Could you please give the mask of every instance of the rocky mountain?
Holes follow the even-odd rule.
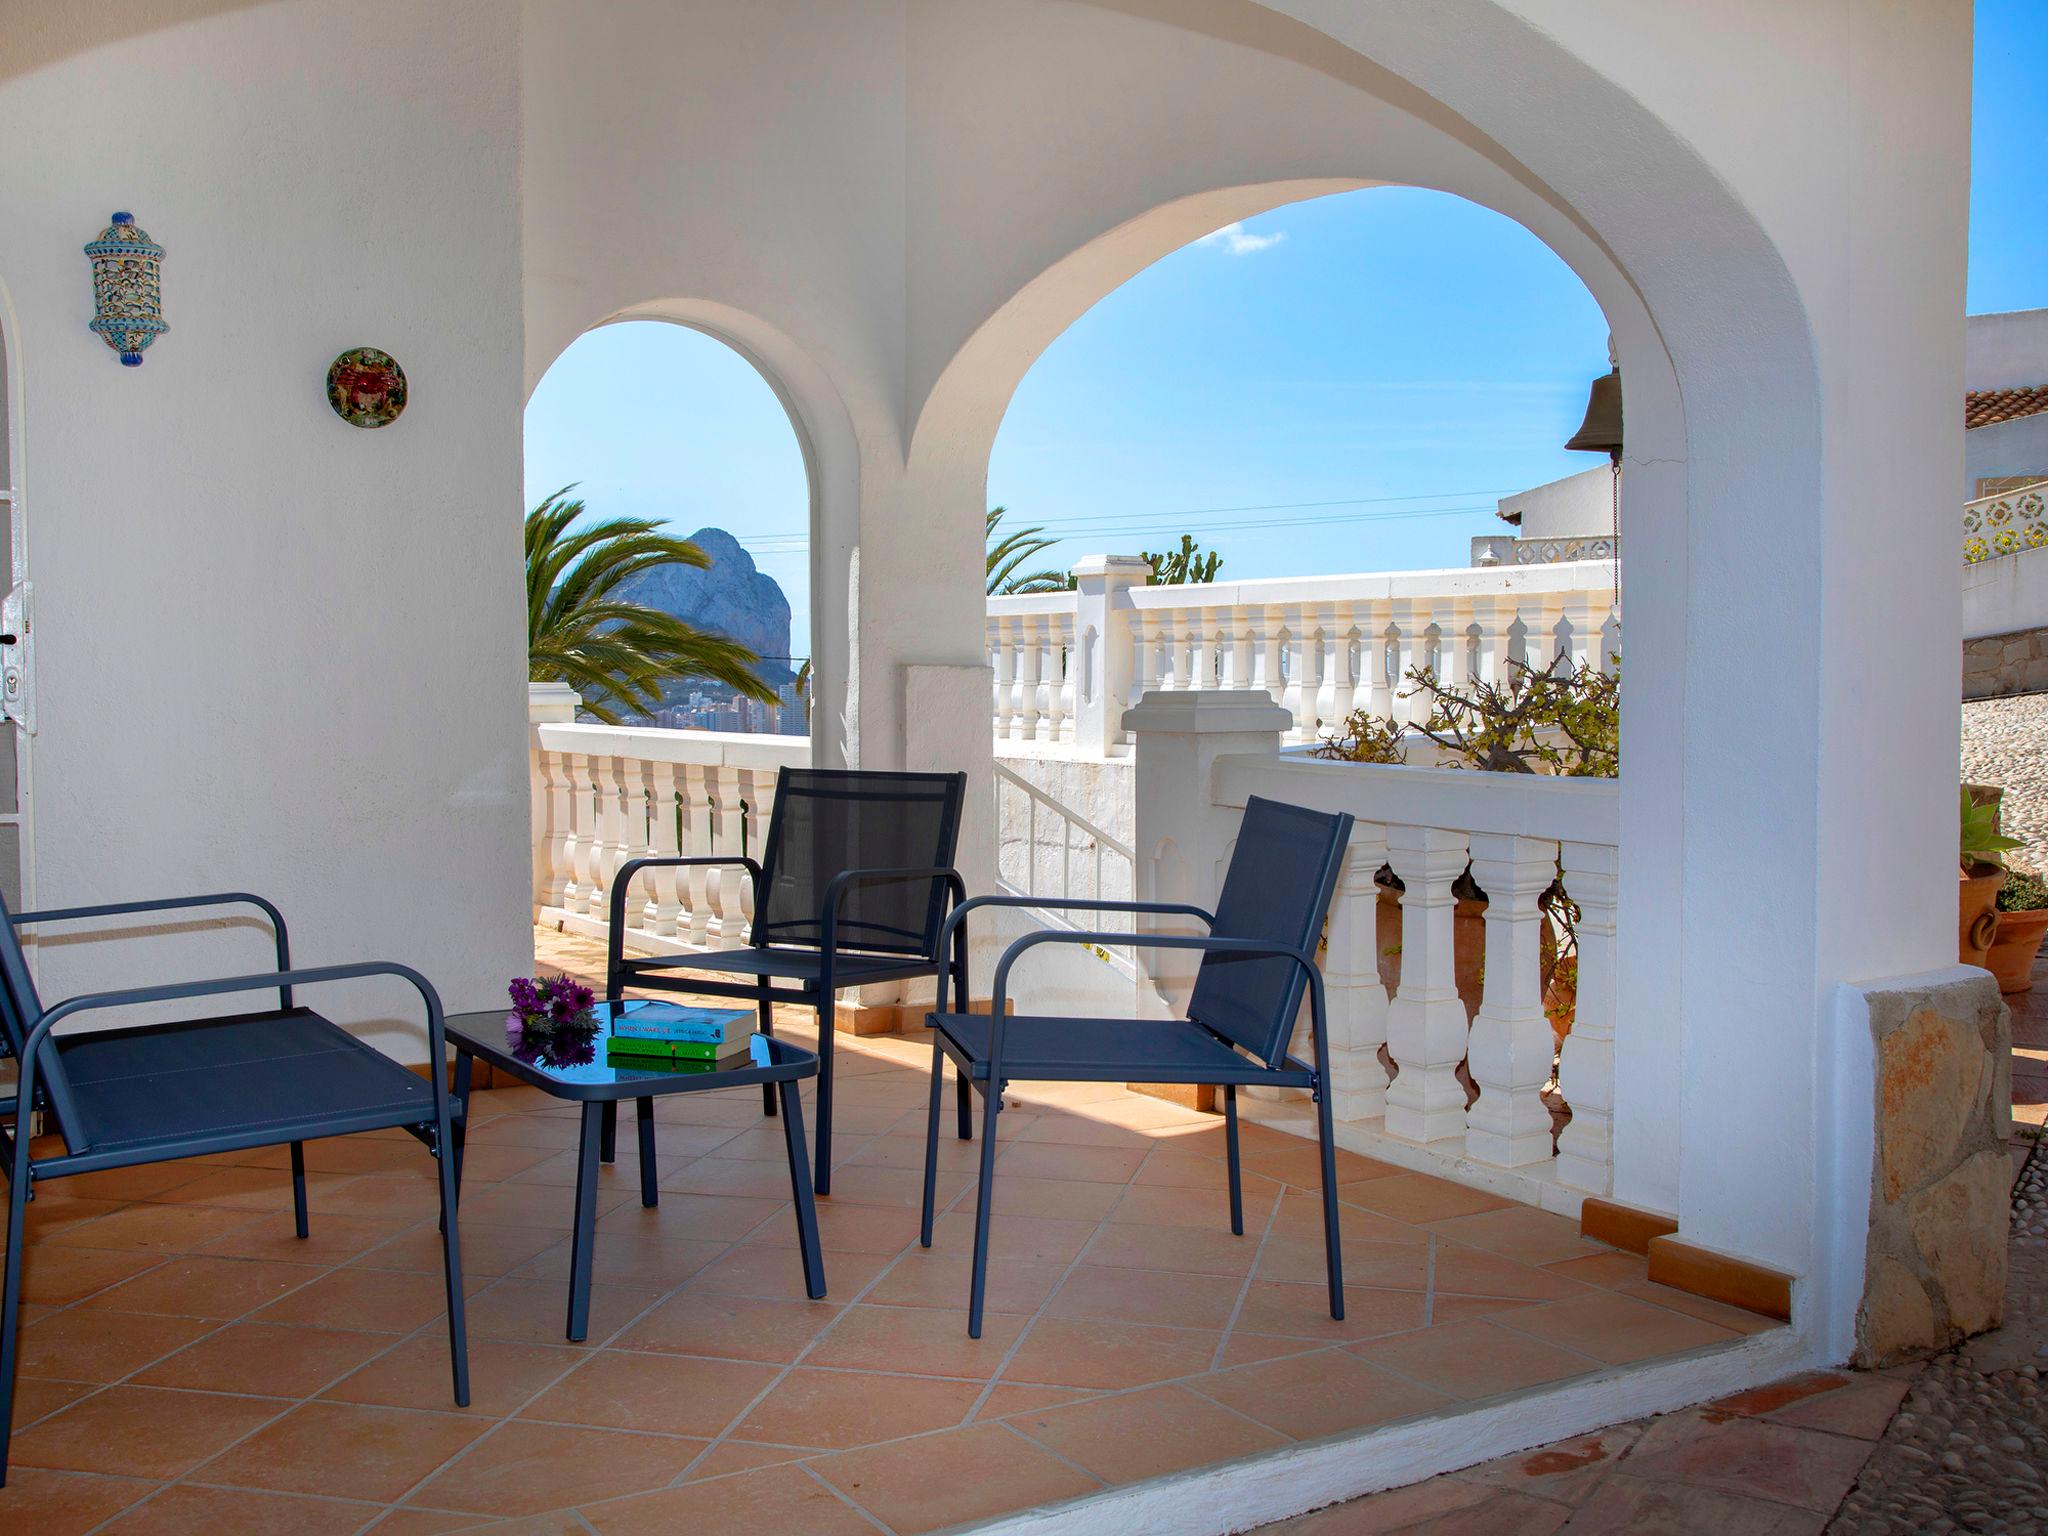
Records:
[[[712,559],[707,570],[669,564],[643,572],[619,586],[617,596],[674,614],[698,627],[734,638],[764,658],[756,669],[763,678],[779,688],[795,674],[789,662],[791,625],[790,604],[775,580],[759,571],[750,555],[731,534],[720,528],[703,528],[688,537]],[[666,690],[672,698],[688,695],[688,684]]]

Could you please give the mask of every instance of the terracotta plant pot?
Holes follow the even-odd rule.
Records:
[[[2048,908],[2017,912],[1996,912],[1996,930],[1985,964],[1997,980],[2002,994],[2030,991],[2034,964],[2048,930]]]
[[[2004,881],[2004,871],[1994,867],[1985,872],[1960,875],[1959,916],[1959,960],[1962,964],[1984,966],[1996,932],[1998,915],[1995,910],[1996,896]]]

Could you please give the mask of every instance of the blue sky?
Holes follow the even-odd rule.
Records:
[[[1491,506],[1498,497],[1602,462],[1560,446],[1578,424],[1590,378],[1606,369],[1606,328],[1597,306],[1564,264],[1513,221],[1443,194],[1383,187],[1285,207],[1165,257],[1093,308],[1047,349],[1014,395],[989,464],[989,500],[1062,539],[1047,562],[1171,545],[1186,530],[1223,554],[1226,577],[1465,565],[1472,534],[1500,531]],[[731,530],[792,599],[795,652],[807,651],[806,478],[794,435],[777,399],[750,365],[716,341],[678,327],[643,322],[597,329],[564,352],[526,409],[527,501],[575,480],[595,512],[663,517],[685,534],[709,523]],[[1978,0],[1974,134],[1969,311],[2048,307],[2048,173],[2038,146],[2048,142],[2048,7],[2039,0]]]

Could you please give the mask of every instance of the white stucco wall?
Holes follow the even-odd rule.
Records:
[[[1516,536],[1527,539],[1564,538],[1612,532],[1613,488],[1611,467],[1605,464],[1524,491],[1498,501],[1499,513],[1519,515]]]
[[[420,966],[457,1007],[489,1006],[529,956],[519,544],[520,382],[515,29],[490,0],[373,0],[345,12],[313,4],[259,6],[69,53],[65,25],[91,35],[94,7],[6,7],[0,42],[0,270],[16,319],[32,573],[38,591],[35,892],[45,906],[243,886],[282,902],[304,963],[388,956]],[[82,247],[120,208],[163,244],[166,335],[131,369],[86,330],[92,295]],[[117,983],[262,968],[267,941],[241,931],[170,943],[42,947],[42,983],[58,996]],[[360,343],[386,346],[408,371],[410,408],[382,431],[349,427],[325,403],[325,370],[336,353]],[[378,984],[319,999],[357,1021],[409,1016],[405,990]],[[416,1029],[389,1042],[423,1059]]]
[[[2048,385],[2048,308],[1969,315],[1966,325],[1965,388],[1971,392]]]

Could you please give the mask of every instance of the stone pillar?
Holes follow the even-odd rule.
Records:
[[[1149,583],[1150,566],[1136,556],[1089,555],[1071,568],[1078,585],[1075,624],[1076,665],[1079,671],[1073,739],[1078,752],[1094,756],[1106,756],[1110,748],[1126,740],[1121,723],[1134,677],[1136,658],[1131,629],[1132,612],[1122,594],[1132,587]]]
[[[1859,989],[1875,1054],[1874,1142],[1865,1269],[1854,1343],[1855,1364],[1877,1366],[1944,1349],[1961,1338],[1996,1326],[2002,1317],[2006,1280],[2011,1163],[2001,1143],[2010,1115],[2010,1018],[1989,975],[1974,968],[1958,967],[1932,975]]]

